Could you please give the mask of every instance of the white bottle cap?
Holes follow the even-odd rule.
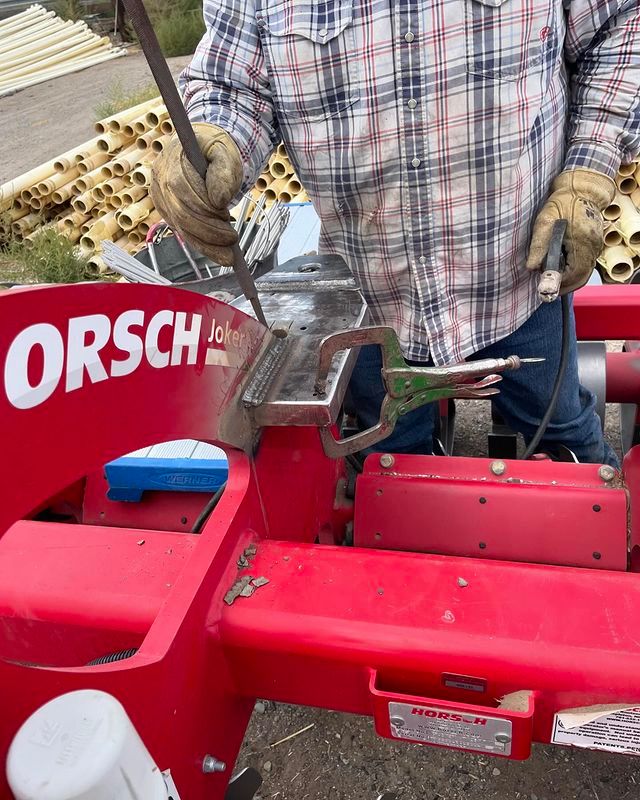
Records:
[[[139,797],[148,800],[168,800],[163,777],[122,706],[114,697],[101,691],[81,690],[63,695],[47,703],[29,717],[13,739],[7,758],[7,778],[16,800],[134,800]]]

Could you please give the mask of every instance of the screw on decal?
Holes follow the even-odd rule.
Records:
[[[511,742],[511,737],[509,734],[505,733],[497,733],[495,736],[495,740],[497,743],[504,744]]]
[[[391,717],[390,719],[390,723],[395,727],[400,728],[406,725],[405,720],[400,717]]]

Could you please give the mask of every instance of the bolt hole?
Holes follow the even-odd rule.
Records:
[[[600,560],[601,558],[601,553],[596,551],[594,552],[593,553],[593,558],[596,560]]]
[[[376,492],[377,495],[380,496],[383,494],[383,490],[382,489],[378,489]]]
[[[601,506],[598,504],[594,504],[593,507],[592,506],[594,512],[600,512],[601,510]]]
[[[485,497],[480,497],[479,500],[480,504],[486,504],[487,500]]]
[[[104,511],[100,511],[99,514],[100,518],[104,518],[105,517],[105,513]]]
[[[378,541],[381,540],[382,536],[383,535],[379,532],[377,532],[374,534],[374,538]]]
[[[479,544],[479,548],[482,549],[486,549],[487,545],[485,542],[480,542]]]
[[[186,516],[182,516],[181,519],[181,524],[185,525],[186,523],[187,525],[187,518]]]

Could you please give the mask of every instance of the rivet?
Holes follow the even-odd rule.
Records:
[[[507,468],[505,462],[500,460],[492,462],[490,466],[491,472],[495,475],[499,476],[504,474]]]
[[[395,462],[394,457],[390,454],[382,454],[379,462],[381,467],[385,468],[389,468],[393,466]]]
[[[596,551],[592,553],[594,560],[600,560],[601,558],[601,553],[597,551]]]
[[[479,548],[482,549],[486,549],[487,545],[485,542],[480,542],[479,544]]]
[[[377,532],[374,534],[374,538],[378,541],[381,540],[382,536],[383,535],[379,532]]]
[[[484,497],[480,497],[479,500],[480,504],[485,504],[487,503],[487,499]]]
[[[601,510],[601,506],[597,504],[594,504],[592,507],[594,512],[600,512]]]

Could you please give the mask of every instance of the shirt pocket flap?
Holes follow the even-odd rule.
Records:
[[[278,36],[298,35],[318,44],[326,44],[338,36],[351,24],[353,17],[353,2],[336,2],[332,0],[313,2],[306,0],[282,0],[274,4],[267,6],[264,13],[266,19],[268,31],[271,35]]]

